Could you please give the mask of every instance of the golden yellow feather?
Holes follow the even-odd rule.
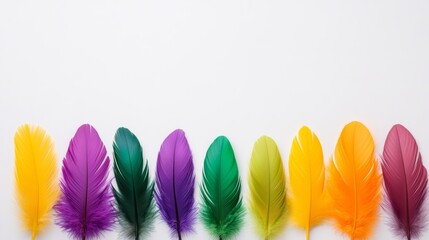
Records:
[[[381,199],[381,175],[379,170],[378,163],[374,155],[374,142],[368,129],[362,123],[356,122],[352,122],[345,126],[337,143],[333,157],[328,168],[327,188],[332,202],[332,216],[335,222],[337,229],[346,234],[352,239],[367,239],[372,233],[374,225],[378,217],[379,207]]]
[[[311,227],[321,222],[326,216],[327,210],[325,191],[325,169],[322,148],[320,143],[317,137],[309,128],[304,126],[299,131],[298,135],[294,138],[291,149],[289,159],[289,170],[290,208],[292,221],[298,226],[306,230],[306,239],[309,240],[309,232]]]
[[[286,220],[286,212],[287,208],[286,201],[286,185],[285,174],[281,157],[276,144],[273,139],[263,136],[256,141],[253,150],[250,163],[250,172],[248,180],[250,191],[250,209],[256,221],[259,233],[266,239],[269,239],[280,231],[284,227]]]
[[[59,195],[59,184],[57,176],[57,168],[56,155],[52,139],[46,133],[41,127],[34,127],[27,124],[20,127],[17,131],[14,138],[15,148],[15,184],[17,200],[20,207],[22,221],[26,230],[30,231],[32,235],[32,239],[35,239],[36,235],[50,223],[50,211],[55,203]]]

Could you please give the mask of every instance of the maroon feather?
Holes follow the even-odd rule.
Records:
[[[384,208],[392,214],[392,226],[395,231],[402,236],[407,238],[408,240],[419,235],[424,226],[425,219],[425,213],[424,204],[426,196],[428,178],[426,169],[423,165],[421,156],[416,142],[413,136],[404,126],[398,124],[393,126],[388,135],[385,142],[381,165],[383,173],[385,194]]]

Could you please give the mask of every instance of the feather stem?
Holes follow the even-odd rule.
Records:
[[[266,231],[268,234],[269,230],[270,224],[269,225],[270,217],[270,204],[268,204],[267,208],[266,225]],[[272,179],[268,178],[268,189],[271,189],[271,180]],[[265,141],[266,149],[267,156],[269,155],[268,148],[268,146],[266,142]],[[268,202],[271,202],[271,195],[269,192],[268,197]],[[270,168],[270,164],[267,164],[267,168],[269,173],[271,172]],[[268,237],[267,238],[268,240]]]
[[[86,173],[85,180],[85,195],[84,200],[85,198],[84,208],[83,223],[85,223],[85,226],[83,228],[83,240],[85,240],[87,232],[87,226],[86,228],[87,219],[88,195],[88,162],[87,160],[85,165],[86,167],[85,169]],[[86,150],[87,152],[87,149]]]
[[[306,240],[309,240],[310,239],[310,235],[309,226],[306,230]]]
[[[411,238],[411,232],[409,227],[410,225],[409,207],[408,198],[409,195],[408,190],[408,185],[405,185],[405,192],[406,192],[405,196],[405,200],[406,204],[405,203],[406,209],[406,219],[407,223],[405,227],[406,229],[407,239],[410,240]],[[409,182],[407,180],[407,176],[405,170],[405,166],[404,162],[402,162],[403,168],[403,174],[405,182]],[[399,141],[401,141],[400,139]]]
[[[306,230],[306,240],[309,240],[310,238],[310,233],[309,235],[310,229],[310,225],[311,213],[311,209],[309,212],[309,220],[307,222],[307,226],[305,230]],[[310,183],[310,200],[311,198],[311,181]],[[310,177],[311,175],[311,167],[310,169]],[[310,210],[311,208],[311,203],[310,205]]]
[[[141,225],[139,223],[139,210],[140,209],[136,208],[136,213],[134,218],[136,223],[136,224],[134,228],[135,240],[138,240],[139,238],[139,227],[137,226]],[[126,137],[125,140],[128,152],[128,160],[130,164],[129,166],[131,166],[132,162],[130,154],[131,149],[128,143],[128,139]],[[133,174],[130,174],[132,187],[134,193],[137,191],[135,186],[135,182]],[[133,198],[134,206],[137,206],[138,203],[137,202],[136,196],[137,195],[133,194]]]
[[[134,228],[135,240],[139,240],[139,236],[140,234],[139,229],[138,225],[139,227],[139,218],[137,216],[139,213],[138,209],[136,209],[136,214],[135,218],[136,224]],[[134,206],[137,206],[136,196],[134,194]],[[133,187],[134,191],[136,191],[134,187],[134,181],[133,183]]]
[[[173,186],[174,198],[175,210],[177,226],[176,228],[179,240],[181,240],[180,224],[180,220],[178,210],[177,200],[176,191],[175,170],[174,172],[173,170]],[[174,158],[173,160],[173,169],[176,169],[175,164],[176,162]]]
[[[405,192],[404,199],[405,197],[406,215],[406,221],[405,230],[407,235],[407,239],[410,240],[411,238],[410,224],[409,205],[408,199],[409,193],[408,186],[409,185],[405,184]],[[401,162],[403,167],[402,169],[403,171],[403,177],[405,182],[408,182],[407,178],[407,174],[405,168],[405,164],[403,161]],[[396,132],[398,135],[398,131],[396,128]],[[400,144],[401,143],[401,139],[399,139]],[[401,154],[402,156],[402,151]]]
[[[139,230],[140,221],[139,220],[139,210],[140,209],[136,208],[135,220],[136,224],[134,228],[135,230],[134,229],[135,236],[135,240],[138,240],[139,238],[140,233]],[[137,190],[136,190],[134,177],[131,173],[132,186],[134,194]],[[138,203],[137,202],[136,196],[137,195],[133,194],[134,206],[137,206]],[[129,154],[128,155],[129,159],[128,157],[129,162],[132,162],[131,161],[131,158]],[[127,145],[128,151],[130,151],[128,143]],[[127,141],[127,139],[124,140]],[[131,167],[131,163],[130,164]]]
[[[354,237],[356,229],[357,219],[357,201],[358,203],[357,194],[357,186],[356,182],[357,182],[356,170],[355,168],[353,169],[354,177],[354,209],[353,227],[352,235],[354,239]],[[355,164],[354,161],[353,159],[353,164]]]

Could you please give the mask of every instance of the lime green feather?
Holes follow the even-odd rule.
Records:
[[[270,239],[279,233],[284,227],[286,222],[288,206],[287,207],[286,182],[286,177],[281,157],[277,146],[275,142],[272,138],[265,136],[261,136],[256,142],[253,149],[249,169],[250,169],[248,181],[250,193],[249,203],[251,212],[257,224],[256,226],[259,233],[265,240]]]
[[[115,141],[113,145],[114,153],[114,171],[117,187],[112,189],[116,200],[119,219],[124,237],[131,239],[139,239],[150,229],[156,214],[153,196],[154,185],[149,176],[148,162],[143,160],[143,155],[142,148],[136,136],[126,128],[119,128],[115,135]]]
[[[245,211],[242,201],[240,179],[237,165],[234,153],[231,145],[228,139],[224,136],[220,136],[212,143],[207,151],[204,162],[203,177],[203,181],[200,187],[202,200],[201,218],[206,228],[211,234],[216,236],[220,239],[226,239],[238,233],[243,224],[243,219]]]

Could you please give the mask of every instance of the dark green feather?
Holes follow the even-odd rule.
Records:
[[[113,189],[113,193],[116,200],[116,204],[123,235],[127,238],[132,239],[140,239],[151,227],[156,215],[153,196],[154,184],[149,177],[149,171],[147,161],[143,161],[143,154],[141,145],[135,135],[126,128],[119,128],[116,133],[113,146],[114,152],[114,171],[117,187]]]
[[[242,202],[241,191],[241,184],[236,159],[231,145],[228,139],[224,136],[220,136],[212,143],[207,151],[204,162],[203,177],[203,181],[200,187],[202,201],[201,218],[206,228],[211,234],[216,236],[220,239],[226,239],[238,233],[243,224],[243,219],[245,210]]]

